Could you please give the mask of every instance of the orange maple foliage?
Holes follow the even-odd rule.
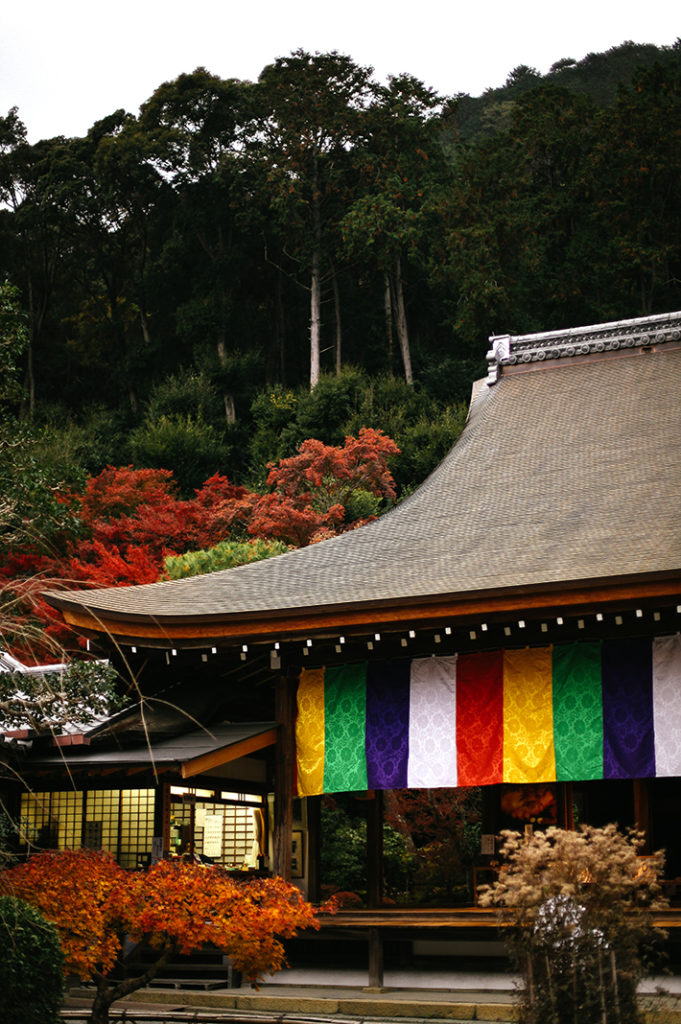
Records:
[[[174,952],[187,953],[209,944],[229,954],[233,966],[253,982],[285,966],[283,940],[306,928],[318,928],[314,908],[304,900],[299,890],[279,877],[238,881],[220,868],[162,860],[145,872],[130,872],[118,867],[109,853],[82,850],[42,853],[4,872],[3,887],[38,908],[58,929],[66,962],[66,970],[94,981],[97,991],[91,1018],[93,1024],[107,1022],[109,1005],[150,981]],[[130,975],[135,948],[140,942],[157,953],[153,964]],[[121,963],[126,967],[122,981],[110,976]]]
[[[36,907],[57,926],[69,972],[88,978],[94,969],[107,973],[115,964],[120,946],[119,936],[111,927],[105,910],[123,872],[108,853],[91,851],[86,853],[40,854],[4,873],[3,888]]]

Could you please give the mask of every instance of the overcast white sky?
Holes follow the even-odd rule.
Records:
[[[526,63],[544,74],[557,59],[603,51],[626,40],[671,45],[681,33],[681,22],[674,0],[565,0],[562,4],[544,0],[458,0],[258,0],[70,0],[23,0],[4,6],[0,31],[0,115],[17,105],[31,142],[57,135],[84,135],[95,121],[122,107],[134,114],[159,84],[202,65],[219,76],[254,80],[265,65],[297,48],[322,52],[335,49],[375,68],[378,79],[403,72],[411,73],[444,95],[466,92],[475,95],[503,83],[510,69]]]

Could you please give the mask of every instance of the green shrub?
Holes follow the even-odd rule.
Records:
[[[251,468],[255,480],[262,485],[266,479],[266,463],[294,454],[296,446],[288,447],[289,443],[282,440],[284,429],[295,422],[298,403],[298,396],[292,391],[277,386],[257,394],[251,405],[251,415],[253,422],[253,434],[249,445]]]
[[[82,483],[84,477],[76,466],[63,464],[41,451],[41,433],[22,424],[0,423],[0,546],[6,550],[18,549],[23,553],[37,549],[53,551],[62,549],[66,540],[78,534],[79,524],[68,504],[60,500],[60,496]]]
[[[170,375],[153,387],[149,397],[147,411],[150,420],[155,421],[163,416],[174,417],[191,417],[215,424],[224,418],[224,409],[220,398],[215,387],[204,372],[188,369]]]
[[[179,415],[162,416],[155,420],[148,419],[130,435],[130,444],[134,464],[139,467],[171,469],[183,493],[187,494],[216,472],[221,471],[224,467],[227,455],[224,441],[212,425],[199,418]]]
[[[250,541],[224,541],[209,549],[190,552],[177,556],[168,556],[165,560],[165,572],[170,579],[179,579],[230,568],[282,554],[290,549],[286,544],[277,540],[270,541],[258,539]]]
[[[19,289],[4,280],[0,285],[0,419],[4,417],[11,407],[18,404],[23,396],[23,389],[21,381],[21,358],[29,343],[29,335],[26,313],[21,309]]]
[[[31,906],[13,897],[0,897],[0,1020],[5,1024],[59,1024],[64,988],[64,960],[56,928]]]
[[[382,498],[364,489],[359,488],[351,493],[345,503],[345,513],[346,521],[350,522],[378,515],[382,504]]]
[[[468,408],[462,403],[442,409],[433,408],[431,414],[422,416],[414,422],[405,424],[391,435],[400,449],[400,455],[393,460],[392,470],[401,498],[414,491],[438,465],[449,451],[465,426]]]

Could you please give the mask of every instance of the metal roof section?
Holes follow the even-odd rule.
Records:
[[[307,630],[345,621],[397,621],[398,610],[477,601],[509,608],[538,592],[559,603],[569,591],[618,586],[662,580],[669,593],[678,591],[681,562],[681,314],[677,313],[557,332],[495,339],[497,378],[476,387],[467,426],[442,463],[412,495],[376,521],[332,539],[261,562],[193,578],[134,587],[50,593],[47,598],[78,628],[120,637],[154,637],[172,647],[173,637],[237,637],[277,630],[285,634],[288,620]]]
[[[154,741],[132,748],[99,750],[95,747],[82,746],[62,748],[60,753],[35,755],[31,759],[32,768],[61,766],[101,768],[110,767],[173,767],[179,769],[185,778],[213,769],[272,745],[277,741],[277,726],[272,722],[223,724],[184,734],[166,740]]]

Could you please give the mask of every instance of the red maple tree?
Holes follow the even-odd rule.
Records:
[[[329,536],[359,525],[347,513],[352,496],[361,490],[379,499],[393,501],[396,495],[394,480],[388,467],[389,458],[400,453],[393,440],[379,430],[362,427],[357,438],[348,435],[342,448],[311,439],[302,442],[296,455],[268,465],[267,485],[274,490],[256,503],[248,530],[253,535],[265,538],[277,538],[300,547],[324,536]],[[361,519],[365,523],[372,515]]]
[[[3,873],[3,888],[38,908],[58,929],[68,971],[94,982],[96,993],[90,1017],[91,1024],[108,1024],[111,1004],[150,982],[175,953],[187,953],[209,944],[228,954],[234,967],[254,983],[286,965],[282,939],[290,938],[300,930],[318,927],[314,908],[304,900],[299,890],[279,877],[237,881],[219,867],[208,868],[177,861],[161,861],[145,872],[130,872],[119,867],[108,853],[82,850],[39,854]],[[152,959],[147,967],[139,966],[140,945],[151,953]]]
[[[64,539],[62,550],[45,552],[36,544],[0,555],[0,596],[11,604],[12,612],[6,635],[23,660],[40,661],[41,651],[35,628],[44,629],[46,641],[73,648],[74,638],[57,613],[42,600],[41,591],[60,588],[105,587],[153,583],[163,578],[165,557],[210,548],[227,539],[278,539],[297,548],[366,523],[380,501],[394,501],[396,488],[387,462],[400,451],[392,440],[379,430],[363,428],[357,437],[347,437],[342,448],[311,439],[302,442],[296,455],[268,465],[268,493],[259,495],[217,473],[205,481],[190,500],[179,497],[171,470],[110,466],[88,480],[82,494],[62,495],[80,525],[77,533]],[[352,509],[358,494],[370,498]],[[31,650],[20,639],[32,634]]]

